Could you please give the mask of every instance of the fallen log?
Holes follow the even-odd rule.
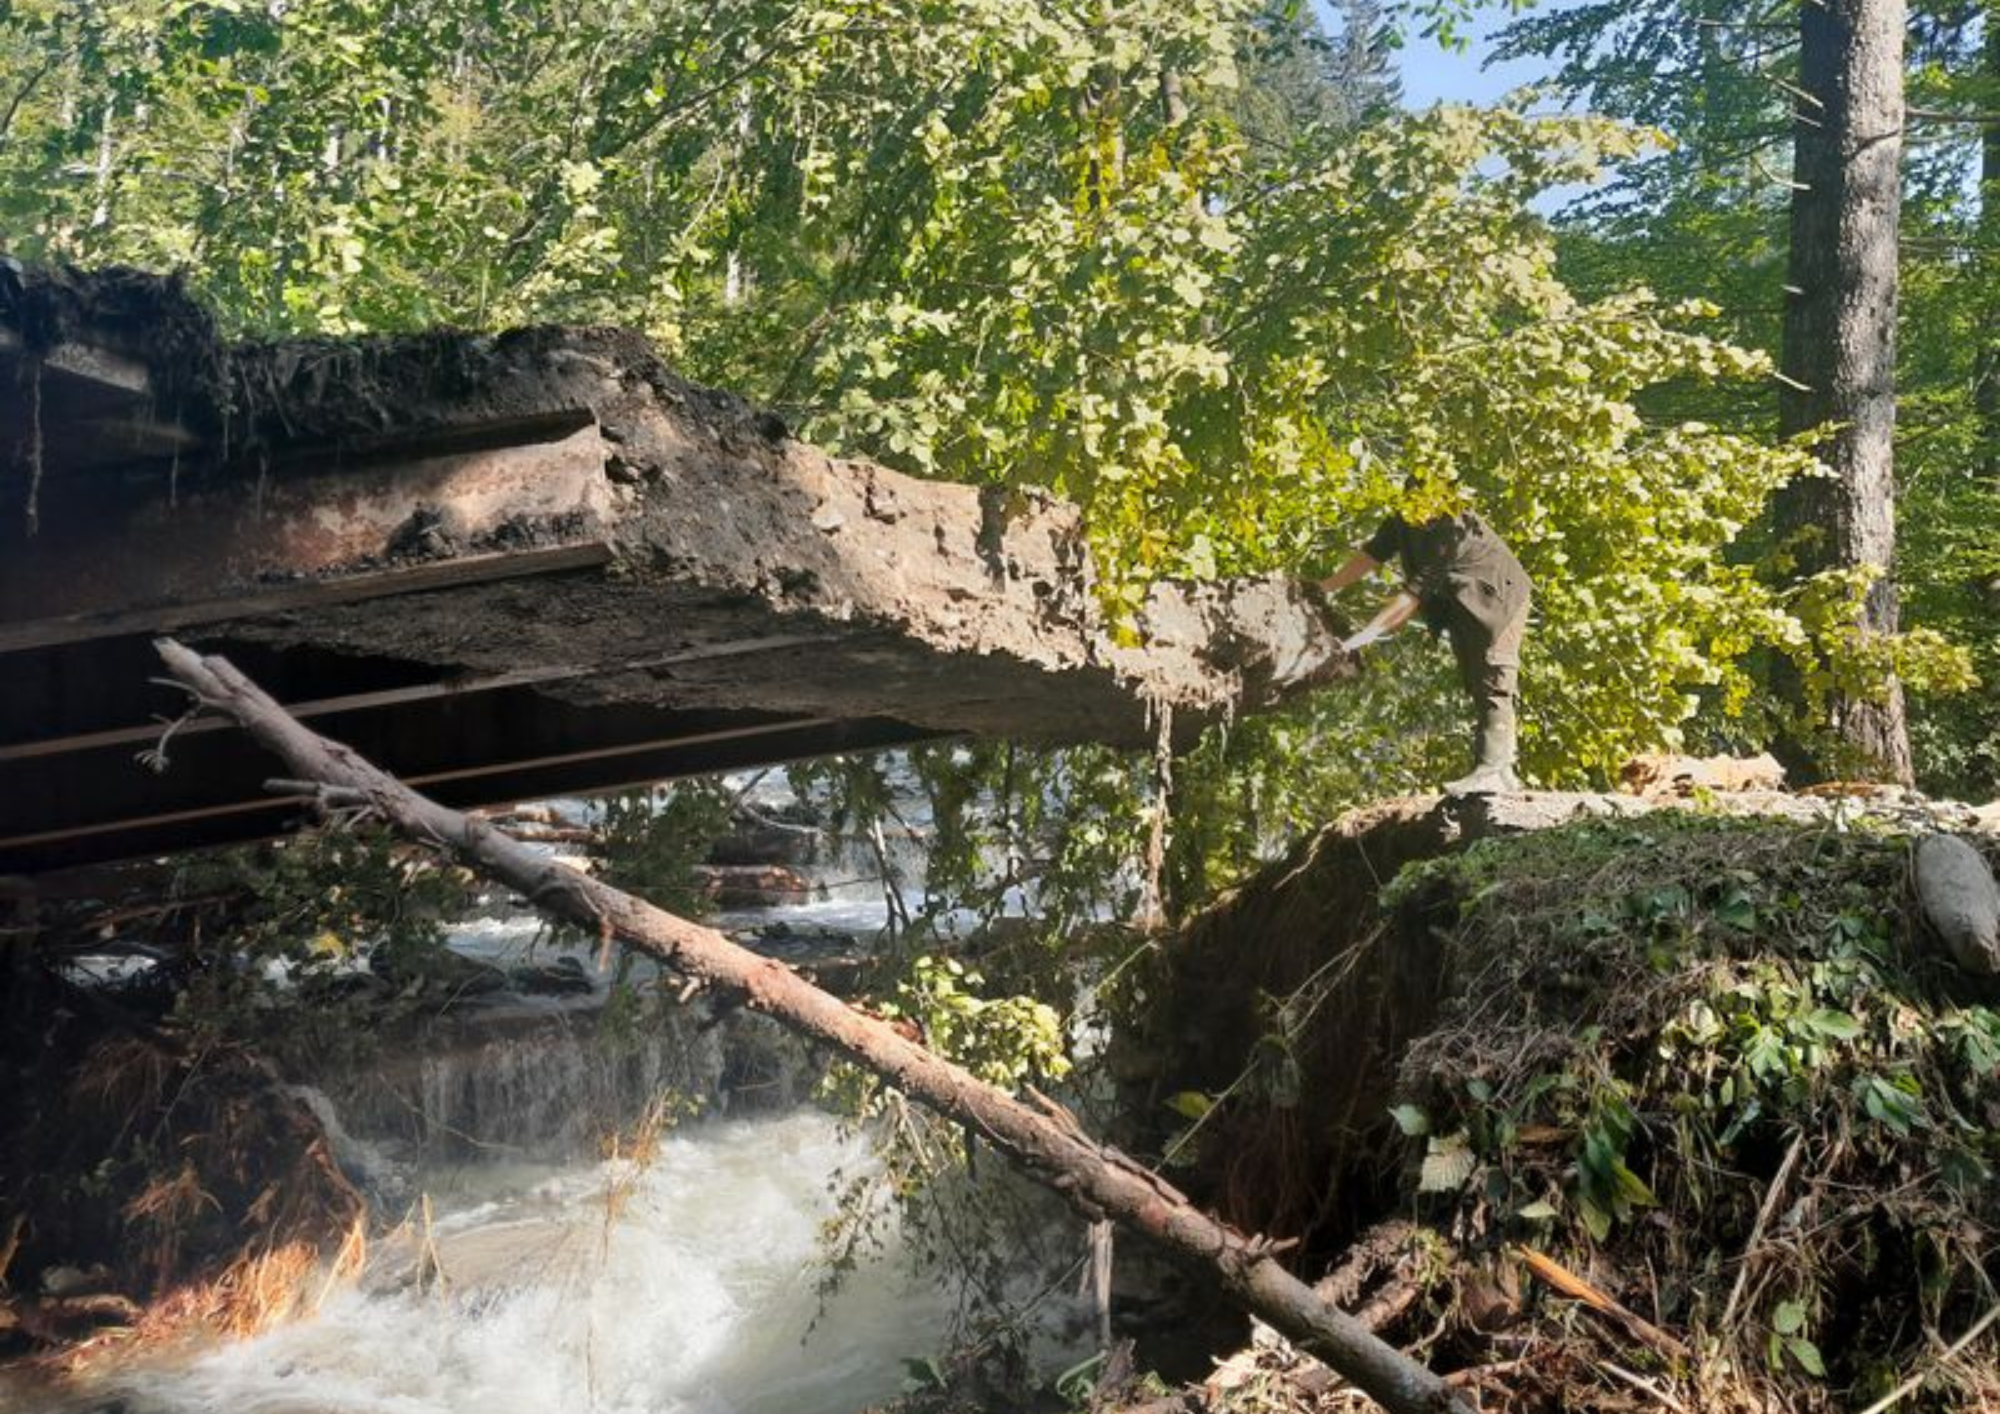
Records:
[[[26,1297],[0,1297],[0,1336],[17,1331],[44,1346],[56,1347],[66,1344],[82,1333],[107,1325],[134,1326],[143,1316],[140,1307],[121,1293],[103,1292],[68,1296]]]
[[[232,717],[312,789],[322,810],[372,815],[514,888],[537,907],[648,953],[687,977],[691,986],[709,986],[836,1050],[925,1105],[967,1126],[1091,1221],[1112,1221],[1159,1244],[1183,1263],[1210,1273],[1232,1299],[1318,1358],[1394,1414],[1475,1414],[1472,1407],[1435,1374],[1376,1337],[1352,1316],[1327,1303],[1277,1261],[1272,1243],[1235,1230],[1201,1211],[1154,1173],[1085,1134],[1065,1109],[1044,1100],[1037,1109],[978,1079],[809,983],[785,964],[750,953],[716,932],[647,904],[535,852],[489,824],[437,804],[412,791],[349,748],[310,732],[224,658],[199,655],[170,639],[156,644],[170,671],[201,704]]]

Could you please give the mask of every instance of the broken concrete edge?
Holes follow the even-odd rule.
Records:
[[[123,489],[135,528],[181,540],[206,507],[216,530],[194,574],[232,568],[226,592],[515,548],[602,542],[613,554],[605,578],[636,586],[672,583],[750,599],[791,620],[895,634],[946,655],[1010,659],[1043,674],[1099,676],[1141,709],[1096,736],[1123,746],[1145,743],[1136,721],[1170,719],[1176,745],[1189,745],[1204,725],[1266,707],[1356,669],[1320,604],[1283,576],[1211,584],[1155,583],[1132,625],[1106,619],[1079,510],[1048,494],[921,480],[863,460],[835,457],[794,439],[776,414],[677,376],[642,335],[619,328],[548,326],[491,334],[444,331],[343,340],[303,339],[226,345],[177,283],[131,271],[53,274],[10,268],[0,287],[0,329],[12,321],[31,347],[105,334],[120,351],[199,370],[176,387],[177,415],[204,435],[149,492]],[[578,444],[580,482],[540,493],[514,476],[507,493],[446,498],[457,474],[436,449],[495,443],[527,456],[527,445]],[[414,467],[425,457],[427,482],[406,476],[388,498],[408,502],[388,525],[377,507],[330,528],[324,509],[349,497],[364,466]],[[466,636],[439,629],[427,645],[414,629],[408,655],[452,667]],[[174,332],[155,352],[133,331],[150,312]],[[52,486],[42,517],[51,526],[64,510]],[[286,614],[305,642],[311,615]],[[267,536],[252,556],[223,552]],[[59,474],[57,437],[49,438],[48,461]]]
[[[82,346],[125,365],[140,364],[148,371],[152,394],[166,406],[184,402],[192,409],[213,407],[225,386],[225,348],[213,314],[189,293],[180,275],[161,275],[121,265],[86,271],[69,266],[28,265],[0,253],[0,336],[10,336],[30,356],[45,357],[68,345]]]

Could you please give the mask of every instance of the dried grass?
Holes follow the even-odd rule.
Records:
[[[150,1344],[177,1341],[197,1333],[241,1339],[315,1312],[330,1292],[358,1275],[366,1259],[365,1220],[357,1218],[329,1259],[316,1242],[289,1242],[263,1252],[243,1254],[212,1278],[179,1287],[148,1307],[131,1335],[135,1343]]]
[[[32,1273],[58,1265],[105,1270],[104,1286],[136,1303],[141,1316],[117,1332],[81,1324],[68,1359],[86,1358],[109,1343],[172,1341],[197,1330],[233,1335],[252,1333],[316,1307],[329,1287],[354,1275],[365,1253],[365,1207],[341,1173],[314,1118],[267,1067],[246,1052],[224,1049],[194,1055],[146,1038],[123,1035],[88,1046],[43,1108],[17,1122],[6,1136],[23,1160],[8,1201],[31,1215],[16,1265]]]

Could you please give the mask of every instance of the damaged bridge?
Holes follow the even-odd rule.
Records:
[[[237,733],[200,720],[171,732],[164,774],[144,760],[183,703],[158,677],[151,639],[166,632],[233,658],[300,716],[449,804],[478,806],[969,733],[1043,743],[1149,744],[1164,710],[1180,740],[1217,718],[1270,705],[1347,667],[1314,606],[1279,579],[1156,587],[1126,647],[1101,617],[1077,511],[1050,497],[925,482],[798,442],[775,416],[678,378],[636,334],[596,328],[225,346],[202,310],[153,276],[33,272],[0,261],[0,875],[25,875],[269,835],[296,809],[266,795],[267,761]]]

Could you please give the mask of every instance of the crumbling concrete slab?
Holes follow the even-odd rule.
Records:
[[[1078,510],[1047,495],[927,482],[799,442],[774,414],[680,379],[637,334],[607,328],[226,346],[176,292],[126,272],[108,283],[14,271],[0,290],[0,388],[50,376],[59,350],[70,382],[109,369],[99,402],[77,393],[31,437],[0,440],[0,665],[22,689],[12,716],[0,709],[0,802],[46,790],[52,761],[95,752],[91,771],[127,772],[133,736],[168,704],[129,674],[145,637],[163,630],[262,659],[288,697],[319,712],[444,710],[442,689],[503,684],[520,713],[545,700],[578,712],[640,709],[678,715],[740,712],[797,724],[872,723],[865,740],[972,732],[1032,742],[1151,746],[1164,718],[1181,745],[1209,723],[1274,705],[1353,668],[1318,606],[1285,579],[1156,586],[1128,634],[1106,621]],[[148,452],[107,466],[108,423],[157,422]],[[0,804],[0,871],[11,840],[45,837],[34,804]],[[175,799],[172,776],[159,783],[159,817],[226,803]],[[33,757],[36,782],[8,791],[12,760]],[[145,365],[149,403],[135,405],[134,363]],[[560,743],[537,740],[532,762],[563,756]],[[645,735],[620,717],[618,750]],[[173,363],[149,356],[148,321]],[[505,718],[479,737],[505,750]]]

